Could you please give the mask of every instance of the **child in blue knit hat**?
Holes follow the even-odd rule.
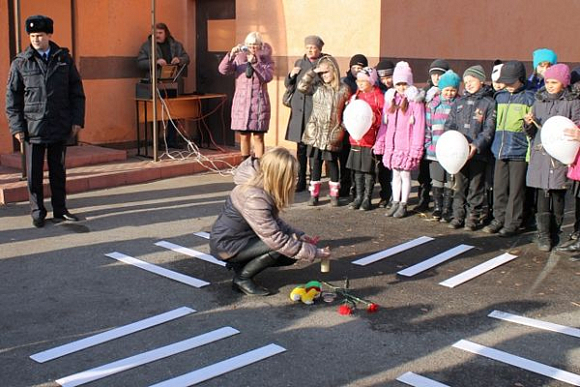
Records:
[[[425,146],[425,158],[429,167],[429,173],[432,180],[432,189],[434,206],[431,219],[444,222],[450,222],[452,217],[452,181],[451,177],[438,162],[436,156],[436,145],[439,138],[444,133],[444,126],[452,106],[456,98],[461,80],[459,76],[451,70],[447,70],[438,80],[438,86],[431,89],[426,98],[426,123]],[[435,89],[436,93],[431,92]]]
[[[546,70],[551,66],[557,63],[557,56],[555,52],[547,48],[541,48],[533,51],[533,73],[528,80],[527,90],[537,91],[544,86],[544,74]]]

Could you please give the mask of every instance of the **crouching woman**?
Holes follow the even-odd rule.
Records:
[[[311,262],[318,258],[330,257],[329,248],[319,248],[315,245],[317,241],[286,223],[279,216],[281,211],[292,204],[298,169],[298,162],[285,148],[275,148],[265,153],[260,160],[252,158],[245,160],[238,168],[234,176],[235,187],[228,198],[221,213],[212,228],[210,239],[211,255],[227,262],[226,267],[234,270],[233,288],[248,295],[267,296],[271,291],[253,282],[253,278],[268,267],[290,265],[301,259]]]

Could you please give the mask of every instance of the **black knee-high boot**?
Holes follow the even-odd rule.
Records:
[[[233,288],[239,290],[247,295],[264,296],[271,294],[269,290],[257,284],[253,280],[254,277],[267,268],[276,265],[276,260],[269,252],[253,259],[248,262],[234,275],[233,282]]]
[[[371,174],[364,174],[364,191],[363,200],[360,207],[361,210],[367,211],[372,209],[372,197],[375,181],[375,177]]]
[[[361,172],[355,172],[354,175],[354,181],[356,193],[354,200],[349,204],[349,208],[352,209],[359,209],[361,205],[363,200],[364,190],[364,174]]]

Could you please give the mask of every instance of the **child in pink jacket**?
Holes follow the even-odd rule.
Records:
[[[395,67],[393,75],[393,83],[396,87],[385,92],[385,102],[383,110],[383,120],[374,149],[375,154],[383,154],[383,162],[386,167],[392,170],[392,194],[393,202],[391,207],[385,215],[400,218],[407,216],[407,203],[411,188],[411,171],[416,170],[423,155],[425,134],[425,121],[424,92],[413,86],[413,74],[407,62],[398,62]]]

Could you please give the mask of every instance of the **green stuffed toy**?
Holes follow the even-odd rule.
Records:
[[[315,299],[320,297],[322,284],[318,281],[311,281],[304,285],[300,285],[294,288],[290,294],[290,299],[295,302],[301,301],[303,303],[309,305],[313,304]]]

